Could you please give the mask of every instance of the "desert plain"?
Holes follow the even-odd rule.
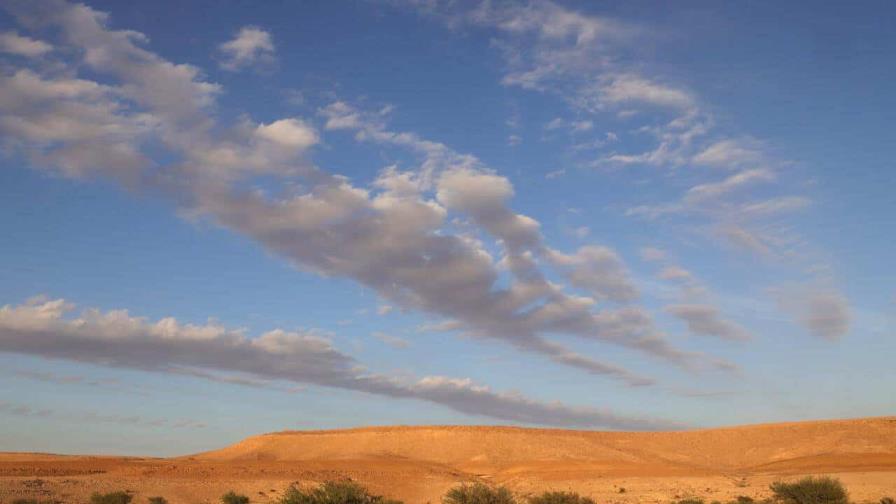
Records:
[[[86,502],[92,492],[131,491],[137,504],[152,496],[163,496],[172,504],[218,502],[221,495],[231,489],[249,496],[254,503],[275,502],[291,484],[310,485],[327,480],[350,478],[368,487],[371,491],[409,503],[439,502],[445,491],[457,484],[477,481],[506,486],[520,496],[551,490],[572,490],[591,497],[601,504],[664,503],[687,497],[724,501],[743,495],[759,499],[769,495],[768,485],[775,480],[790,480],[806,475],[827,475],[839,478],[848,489],[853,502],[877,502],[882,496],[896,496],[896,417],[769,424],[669,432],[613,432],[485,426],[398,426],[319,431],[286,431],[255,436],[218,450],[172,458],[0,453],[0,503],[26,497],[65,503]]]

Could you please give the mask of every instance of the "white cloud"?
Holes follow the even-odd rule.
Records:
[[[739,248],[760,256],[770,256],[772,252],[768,239],[762,234],[754,230],[748,229],[738,224],[728,223],[717,227],[717,233],[735,247]]]
[[[658,274],[658,278],[665,280],[684,281],[689,281],[693,279],[693,275],[687,270],[676,265],[671,265],[663,268]]]
[[[619,415],[602,410],[566,406],[558,403],[542,403],[517,395],[494,392],[467,379],[428,377],[408,384],[386,376],[365,372],[356,360],[333,347],[330,341],[312,333],[274,329],[256,337],[210,322],[204,325],[184,324],[170,317],[153,322],[141,317],[132,316],[125,310],[102,311],[90,308],[74,318],[67,316],[75,306],[63,300],[33,299],[25,304],[0,306],[0,351],[148,371],[183,373],[180,369],[198,370],[193,376],[207,378],[207,371],[236,373],[263,380],[285,381],[358,391],[388,397],[424,400],[465,413],[518,422],[566,426],[648,429],[673,427],[677,424],[660,420]],[[15,409],[0,402],[0,411],[32,415],[31,409]]]
[[[768,182],[775,179],[775,174],[769,169],[760,168],[756,169],[745,170],[730,176],[719,182],[700,184],[689,189],[684,196],[684,202],[691,204],[703,202],[719,198],[747,185],[763,182]]]
[[[796,288],[789,288],[779,293],[779,301],[783,308],[788,311],[815,336],[825,340],[834,341],[840,339],[848,333],[852,317],[850,305],[846,297],[838,291],[830,288],[814,286],[805,286]]]
[[[757,163],[763,161],[763,154],[759,149],[742,145],[742,143],[731,139],[722,140],[710,145],[693,157],[693,161],[695,164],[708,166],[730,168],[742,166],[746,164]]]
[[[547,130],[555,130],[563,127],[566,123],[561,117],[557,117],[545,124],[544,129]]]
[[[392,347],[400,349],[408,348],[410,346],[410,342],[405,339],[386,333],[377,331],[372,334],[375,338]]]
[[[275,47],[270,33],[256,26],[247,26],[240,29],[235,35],[233,39],[220,45],[219,48],[224,58],[220,66],[226,70],[235,71],[250,66],[262,64],[269,64],[273,62],[275,57]]]
[[[677,304],[665,307],[666,311],[680,318],[686,322],[690,331],[697,335],[716,336],[724,339],[740,341],[751,339],[749,333],[741,327],[729,321],[722,319],[719,310],[714,306],[706,304]]]
[[[651,105],[686,110],[693,109],[696,105],[694,98],[688,93],[676,88],[654,82],[640,76],[632,74],[620,74],[612,77],[601,90],[601,99],[607,103],[621,104],[632,102],[638,102]]]
[[[0,52],[3,52],[28,57],[36,57],[41,56],[53,50],[51,45],[45,42],[20,35],[14,31],[0,33]]]
[[[157,119],[150,114],[129,112],[118,99],[119,90],[87,80],[61,77],[43,77],[30,70],[22,69],[10,74],[0,75],[0,131],[10,146],[23,150],[39,165],[53,165],[68,176],[79,177],[98,173],[131,183],[149,162],[139,151],[139,142],[157,127]]]
[[[267,125],[261,124],[256,129],[256,133],[259,137],[274,143],[285,148],[292,149],[299,151],[305,150],[318,143],[319,139],[318,135],[314,128],[299,119],[292,118],[278,120]]]
[[[686,179],[693,187],[689,193],[672,203],[642,204],[626,210],[626,215],[655,219],[662,216],[709,219],[711,226],[726,230],[724,236],[740,248],[765,249],[765,255],[783,256],[791,252],[773,250],[770,240],[758,241],[744,230],[759,227],[754,221],[806,207],[807,201],[799,195],[773,202],[750,201],[750,194],[745,194],[740,204],[731,204],[726,197],[735,191],[760,182],[785,183],[774,176],[785,163],[770,157],[763,142],[744,136],[731,136],[717,125],[710,108],[704,106],[698,96],[684,86],[654,74],[649,61],[634,65],[627,64],[629,52],[641,42],[657,42],[646,29],[602,16],[589,15],[548,0],[520,5],[486,2],[471,10],[458,3],[444,4],[428,14],[438,13],[449,25],[467,24],[489,30],[506,65],[503,84],[558,96],[568,104],[572,116],[597,124],[595,117],[605,116],[609,120],[625,120],[632,124],[613,138],[617,151],[605,152],[610,140],[599,137],[590,140],[576,139],[572,149],[581,155],[595,148],[602,150],[599,157],[582,163],[598,168],[610,166],[648,166],[682,168],[695,165],[720,167],[740,172],[722,181],[694,182],[694,173],[683,169],[670,172],[664,179]],[[570,120],[556,116],[543,127],[549,131],[570,127]],[[654,143],[644,147],[645,138]],[[551,178],[560,172],[550,172]]]
[[[637,385],[650,381],[617,365],[575,353],[549,340],[547,335],[566,334],[636,349],[672,364],[691,369],[708,360],[704,355],[675,348],[654,326],[648,311],[634,307],[617,310],[597,308],[597,298],[567,293],[570,286],[586,289],[595,297],[627,301],[636,293],[616,252],[601,246],[585,247],[569,255],[546,246],[537,221],[510,209],[513,185],[474,158],[412,133],[387,130],[381,111],[361,112],[340,101],[320,110],[326,129],[354,129],[356,140],[406,150],[421,159],[414,172],[387,167],[370,187],[359,187],[304,160],[303,152],[319,140],[309,124],[293,117],[260,125],[246,118],[228,129],[211,114],[218,86],[203,81],[196,67],[173,64],[136,45],[146,41],[139,33],[108,30],[105,16],[82,5],[34,3],[20,5],[21,15],[60,32],[60,38],[84,56],[83,64],[114,85],[102,98],[153,118],[152,138],[177,162],[166,164],[166,170],[132,170],[144,189],[162,192],[177,202],[185,213],[205,218],[255,241],[296,266],[328,276],[351,279],[377,292],[388,304],[425,313],[468,335],[499,340],[525,351],[541,354],[557,363]],[[288,191],[248,191],[235,183],[259,173],[277,174]],[[549,283],[540,263],[545,261],[561,269],[570,285]],[[449,215],[470,220],[478,237],[449,227]],[[140,148],[139,135],[126,136],[128,144]],[[16,140],[32,145],[35,141],[20,132]],[[500,282],[504,265],[511,276],[509,283]],[[80,82],[74,88],[89,90],[93,85]],[[500,250],[503,256],[496,261],[491,250]],[[107,167],[108,173],[117,176],[114,165]],[[59,149],[71,143],[61,139]],[[29,108],[22,117],[37,113]],[[69,70],[76,74],[78,61]]]
[[[362,127],[362,120],[359,112],[344,102],[338,101],[330,104],[320,111],[327,119],[325,128],[329,130],[356,129]]]
[[[614,251],[606,247],[590,245],[580,248],[575,254],[569,255],[554,251],[549,256],[556,265],[562,269],[573,285],[587,290],[598,299],[608,299],[618,302],[629,302],[638,299],[638,291],[631,280],[623,262]]]
[[[748,214],[759,216],[766,216],[802,210],[810,206],[812,202],[809,198],[798,196],[785,196],[758,201],[743,205],[741,211]]]

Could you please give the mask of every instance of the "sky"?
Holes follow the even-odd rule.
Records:
[[[401,424],[495,424],[617,430],[671,430],[751,423],[888,415],[896,412],[896,241],[896,169],[893,165],[896,63],[892,3],[749,2],[500,2],[380,1],[72,3],[60,0],[1,0],[0,8],[0,346],[0,450],[165,455],[195,453],[267,431]]]

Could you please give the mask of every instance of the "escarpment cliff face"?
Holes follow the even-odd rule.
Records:
[[[459,468],[504,470],[517,466],[549,462],[572,464],[600,464],[611,470],[615,466],[628,472],[641,468],[646,471],[706,473],[755,471],[764,468],[808,467],[814,463],[859,466],[865,461],[871,466],[892,463],[896,457],[896,417],[769,424],[675,432],[612,432],[502,427],[450,426],[380,427],[323,431],[287,431],[254,436],[226,448],[197,455],[197,459],[223,461],[250,460],[285,461],[387,459],[399,459],[441,464]]]

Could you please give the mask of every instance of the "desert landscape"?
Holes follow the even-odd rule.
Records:
[[[842,480],[854,502],[874,502],[896,491],[896,417],[876,418],[754,425],[738,427],[674,432],[614,432],[467,426],[375,427],[342,430],[277,432],[255,436],[219,450],[173,458],[110,457],[15,453],[0,454],[0,501],[5,502],[26,498],[60,502],[86,502],[92,493],[125,490],[134,494],[136,503],[158,494],[172,503],[217,502],[223,493],[233,489],[260,503],[275,502],[291,484],[305,485],[350,477],[375,493],[410,503],[438,502],[448,489],[462,483],[480,482],[505,486],[521,497],[548,490],[574,491],[603,503],[667,502],[690,497],[723,502],[742,496],[767,498],[771,481],[795,479],[804,475],[830,475]]]
[[[207,1],[0,0],[0,504],[896,504],[896,153],[892,124],[896,124],[896,1],[428,0]]]

